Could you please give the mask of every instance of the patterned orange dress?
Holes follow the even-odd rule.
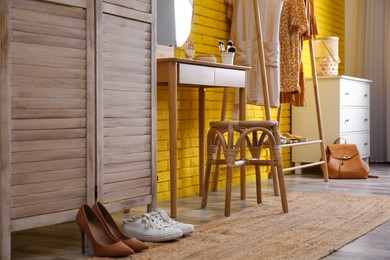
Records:
[[[281,20],[281,35],[287,35],[292,32],[293,36],[290,36],[289,40],[293,41],[293,43],[283,42],[281,36],[280,40],[281,44],[281,59],[285,60],[284,54],[289,51],[289,46],[294,45],[294,49],[298,45],[298,55],[296,52],[287,59],[294,59],[294,61],[290,61],[284,62],[281,60],[281,69],[283,73],[281,71],[281,103],[290,103],[296,106],[306,106],[305,97],[304,74],[301,56],[303,41],[316,37],[319,33],[316,20],[314,6],[314,0],[285,0],[283,5],[287,5],[285,10],[282,9]],[[294,15],[294,19],[300,21],[291,23],[289,21],[291,15]],[[302,9],[306,14],[306,23],[303,19]],[[293,66],[289,66],[290,62],[294,64]],[[285,76],[289,79],[284,80]],[[298,61],[298,68],[296,67]],[[282,20],[283,18],[283,25],[282,26]]]
[[[301,44],[301,37],[308,29],[308,24],[305,9],[305,5],[304,0],[285,0],[283,4],[280,21],[280,43],[281,61],[280,65],[281,87],[281,92],[300,92],[299,79],[299,74],[300,68],[302,47]]]

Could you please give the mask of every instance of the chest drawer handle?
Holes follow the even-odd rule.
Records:
[[[345,119],[345,123],[348,123],[349,121],[349,119]]]
[[[345,96],[349,96],[349,92],[347,92],[346,91]]]
[[[369,145],[368,144],[366,141],[364,144],[365,147]]]
[[[364,94],[364,98],[367,98],[368,96],[368,94]]]
[[[369,120],[366,118],[365,117],[364,122],[367,122]]]

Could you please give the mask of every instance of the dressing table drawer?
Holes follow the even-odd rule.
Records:
[[[244,88],[245,84],[246,72],[242,70],[238,70],[221,68],[189,64],[178,64],[178,83],[181,84],[195,85],[208,86],[229,87],[233,87]]]
[[[235,70],[220,68],[215,68],[215,85],[218,86],[222,86],[237,87],[244,88],[245,86],[245,80],[246,78],[245,71]]]
[[[178,67],[178,83],[181,84],[205,85],[214,85],[214,81],[215,81],[214,77],[215,71],[214,73],[214,68],[203,66],[188,64],[179,64]]]

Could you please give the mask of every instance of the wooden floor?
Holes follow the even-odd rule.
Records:
[[[37,259],[41,260],[50,259],[65,260],[82,259],[81,249],[80,234],[75,222],[62,224],[12,233],[12,260],[27,259]],[[390,195],[390,164],[371,164],[371,174],[379,176],[379,179],[355,180],[330,180],[327,184],[323,181],[322,176],[318,171],[308,170],[301,175],[286,175],[285,181],[288,192],[297,191],[354,194],[369,194]],[[373,259],[390,259],[390,222],[388,222],[340,249],[324,259],[331,260],[362,259],[366,260]],[[198,225],[216,219],[224,217],[224,190],[210,193],[208,207],[200,210],[201,197],[195,196],[179,199],[178,204],[178,216],[177,220]],[[236,187],[232,196],[232,213],[254,205],[256,201],[254,184],[247,184],[247,199],[243,201],[239,200],[239,191]],[[262,182],[264,201],[276,199],[272,194],[272,187],[268,179]],[[161,202],[158,206],[165,209],[169,212],[169,202]],[[141,214],[145,209],[141,208],[132,211],[132,215]],[[115,217],[119,222],[123,215],[115,213]]]

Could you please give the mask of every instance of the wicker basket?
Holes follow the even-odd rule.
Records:
[[[338,54],[338,37],[332,37],[328,37],[320,38],[314,41],[316,60],[317,76],[331,76],[338,75],[338,65],[340,61]]]
[[[195,60],[198,60],[208,62],[216,63],[217,61],[216,57],[214,55],[208,54],[204,54],[202,55],[197,55],[195,58]]]

